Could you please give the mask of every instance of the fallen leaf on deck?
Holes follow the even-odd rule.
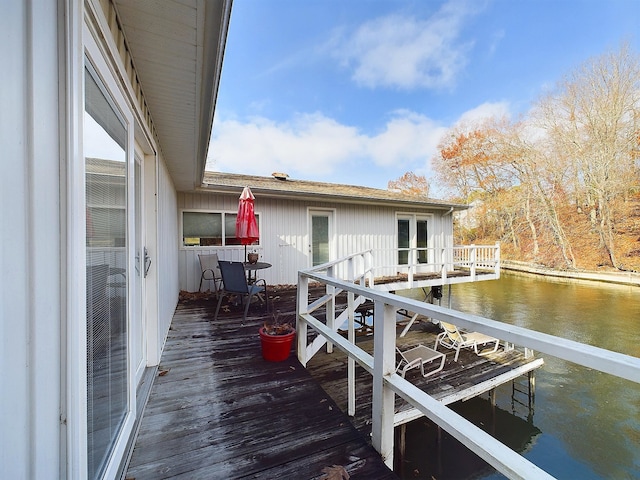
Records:
[[[165,376],[169,371],[169,369],[165,370],[160,371],[158,375],[161,376]]]
[[[350,476],[347,471],[343,466],[339,465],[334,465],[332,466],[323,468],[322,471],[325,475],[319,477],[323,480],[349,480]]]

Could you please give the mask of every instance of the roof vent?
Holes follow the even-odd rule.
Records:
[[[287,179],[289,176],[288,174],[279,172],[276,172],[272,173],[272,176],[277,179],[282,181],[287,180]]]

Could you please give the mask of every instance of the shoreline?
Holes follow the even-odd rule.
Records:
[[[582,270],[559,270],[525,262],[509,260],[501,260],[500,265],[501,270],[507,270],[534,274],[543,276],[592,281],[640,287],[640,273],[634,272],[602,272]]]

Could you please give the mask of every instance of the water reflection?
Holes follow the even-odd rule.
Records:
[[[535,413],[530,427],[538,431],[529,444],[515,449],[556,478],[640,478],[640,385],[542,354],[546,365],[536,373]],[[452,288],[452,308],[557,336],[640,357],[640,289],[632,287],[553,280],[533,276],[505,275],[500,280],[457,285]],[[482,461],[467,453],[463,460],[448,462],[443,469],[431,470],[434,478],[502,478],[485,468],[475,467],[468,472],[459,471],[457,463],[475,464]],[[424,460],[426,450],[416,446],[408,431],[407,438],[408,447],[403,465],[411,471],[403,478],[428,478],[425,468],[411,468]],[[496,428],[496,437],[507,444],[508,437],[504,432],[524,436],[521,419],[509,413],[510,420],[504,420],[507,428]],[[512,401],[511,385],[506,385],[497,390],[497,411],[509,412]],[[460,405],[468,419],[492,410],[486,401],[484,405],[475,401]],[[458,472],[457,476],[449,476],[447,470]],[[422,298],[422,291],[415,293],[416,298]]]
[[[435,478],[439,480],[469,478],[478,478],[484,474],[491,474],[494,470],[477,456],[470,454],[469,450],[443,430],[438,441],[438,431],[434,424],[425,419],[408,424],[406,434],[408,448],[404,463],[397,470],[402,478]],[[486,399],[475,398],[471,400],[453,405],[453,409],[490,434],[499,438],[509,447],[519,452],[525,452],[533,445],[541,432],[531,421],[514,415],[509,411],[498,408],[493,409]],[[431,455],[423,455],[427,451]],[[395,443],[399,444],[399,437]]]

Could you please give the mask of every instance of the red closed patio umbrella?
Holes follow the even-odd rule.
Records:
[[[245,246],[245,262],[247,261],[246,246],[252,244],[259,239],[259,232],[254,210],[254,202],[255,198],[248,186],[243,189],[243,191],[239,198],[238,212],[236,222],[236,238],[239,239],[241,244]]]

